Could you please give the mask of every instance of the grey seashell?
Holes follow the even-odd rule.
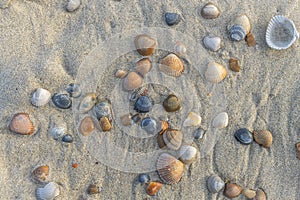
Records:
[[[183,145],[179,150],[178,152],[179,156],[179,158],[183,163],[188,164],[192,163],[196,158],[198,150],[197,152],[197,149],[195,147],[187,145]]]
[[[68,94],[61,93],[57,93],[52,96],[52,100],[55,106],[61,109],[67,109],[71,107],[72,103],[72,102]]]
[[[50,122],[49,131],[48,129],[49,134],[53,137],[53,139],[57,140],[63,136],[67,131],[67,125],[64,120],[62,116],[58,115],[54,115],[50,117]]]
[[[205,36],[203,39],[203,43],[205,47],[206,48],[212,51],[218,51],[221,47],[221,38],[217,37],[215,37]]]
[[[219,176],[215,175],[211,175],[208,179],[207,182],[207,186],[208,190],[212,193],[217,193],[224,188],[225,184],[224,182]]]
[[[46,105],[49,101],[51,97],[51,93],[47,90],[42,88],[38,88],[33,94],[32,96],[31,103],[35,106],[39,107],[40,106]]]
[[[229,31],[229,35],[231,40],[238,41],[244,40],[246,36],[246,30],[242,27],[244,26],[238,25],[234,25],[234,27],[233,25]]]
[[[97,103],[94,107],[93,110],[98,120],[104,116],[106,117],[110,120],[112,120],[112,116],[111,107],[110,103],[106,101],[105,101]]]
[[[275,15],[270,21],[267,28],[266,35],[266,41],[269,47],[277,50],[281,50],[289,48],[299,37],[299,33],[298,33],[294,24],[293,21],[281,15]]]
[[[70,95],[72,97],[76,98],[80,96],[81,94],[81,90],[79,85],[77,84],[71,83],[66,89],[66,90]]]
[[[62,141],[66,143],[72,143],[73,141],[73,136],[69,134],[67,134],[62,137]]]
[[[66,8],[66,9],[68,12],[72,12],[79,8],[80,4],[81,4],[81,0],[70,0],[67,5]]]
[[[228,123],[228,114],[226,112],[222,112],[218,114],[214,119],[212,123],[213,127],[220,129],[227,127]]]
[[[38,200],[53,200],[54,198],[60,194],[59,186],[55,183],[53,182],[51,182],[49,183],[42,188],[38,188],[36,192],[36,196]]]
[[[220,10],[217,6],[210,2],[206,4],[201,10],[201,16],[206,19],[214,19],[220,16]]]

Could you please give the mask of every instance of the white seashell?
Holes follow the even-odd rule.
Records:
[[[210,62],[208,65],[207,69],[205,73],[206,80],[211,81],[209,82],[217,83],[221,81],[225,78],[227,73],[225,67],[215,62]]]
[[[183,42],[177,41],[174,47],[174,52],[177,56],[181,57],[185,55],[187,50],[186,47]]]
[[[206,19],[214,19],[220,16],[220,10],[217,6],[210,2],[206,4],[201,10],[201,16]]]
[[[81,0],[70,0],[67,5],[66,8],[66,9],[68,12],[72,12],[79,8],[80,4],[81,4]]]
[[[200,116],[197,114],[193,112],[190,112],[188,116],[185,120],[183,124],[184,127],[195,126],[196,126],[200,125],[201,121],[201,116]]]
[[[42,188],[38,188],[36,192],[36,196],[38,200],[52,200],[57,196],[59,195],[60,191],[59,192],[59,187],[56,183],[52,182],[49,183]]]
[[[277,15],[272,18],[268,25],[266,33],[266,41],[269,47],[277,50],[281,50],[289,48],[299,37],[299,33],[298,33],[294,24],[293,21],[281,15]]]
[[[47,104],[49,101],[51,97],[51,93],[47,90],[42,88],[38,88],[33,94],[31,101],[31,103],[35,106],[39,107]]]
[[[220,129],[227,127],[228,123],[228,114],[226,112],[222,112],[220,113],[214,118],[213,123],[212,122],[213,127]]]
[[[205,47],[206,48],[212,51],[218,51],[221,47],[221,38],[217,37],[213,37],[207,36],[203,38],[203,43]]]
[[[179,158],[183,163],[188,164],[192,163],[195,159],[197,155],[197,149],[195,147],[187,145],[183,145],[179,150],[178,155],[179,153]]]

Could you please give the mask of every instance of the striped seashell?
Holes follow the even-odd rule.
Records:
[[[172,150],[178,150],[180,147],[182,143],[183,135],[181,131],[174,129],[168,129],[163,135],[163,140],[167,147]]]
[[[152,55],[156,47],[157,43],[155,39],[150,36],[145,34],[137,35],[134,41],[135,46],[139,54],[140,54],[144,56],[148,56]]]
[[[267,199],[266,196],[265,192],[261,189],[257,189],[256,194],[254,198],[251,200],[266,200]]]
[[[184,65],[180,58],[174,54],[170,54],[161,60],[161,64],[159,66],[160,71],[167,75],[171,76],[176,77],[180,76],[184,71]]]
[[[235,41],[239,41],[245,39],[246,35],[250,32],[251,28],[250,22],[248,17],[244,14],[236,17],[230,22],[227,28],[229,32],[230,38]]]
[[[266,130],[261,130],[257,131],[253,131],[254,140],[259,144],[266,148],[270,148],[270,147],[272,144],[273,140],[272,133],[270,131]]]
[[[42,182],[46,181],[47,178],[49,174],[49,167],[46,165],[41,165],[43,166],[36,167],[32,172],[32,177],[34,181],[38,182]]]
[[[234,25],[229,31],[229,35],[231,40],[235,41],[239,41],[244,40],[246,36],[246,32],[244,28],[242,26],[238,25]]]
[[[30,118],[29,114],[25,113],[19,113],[15,114],[9,124],[9,129],[14,132],[23,135],[30,135],[34,133],[35,129],[34,125],[31,119]]]
[[[49,183],[42,188],[38,188],[36,192],[36,196],[38,200],[52,200],[57,196],[60,194],[59,186],[54,182],[51,182]]]
[[[156,165],[158,173],[163,182],[167,184],[175,184],[179,182],[182,176],[184,168],[184,164],[171,155],[167,153],[162,153],[158,158]]]
[[[201,116],[200,116],[197,114],[193,112],[190,112],[188,116],[183,123],[184,128],[185,127],[196,126],[200,125],[201,121]]]
[[[224,191],[224,193],[223,193],[225,197],[230,198],[235,198],[239,196],[242,192],[242,187],[235,183],[226,183]]]
[[[31,101],[31,102],[34,106],[38,107],[46,105],[49,101],[51,97],[51,93],[47,90],[42,88],[38,88],[33,94]]]
[[[226,112],[222,112],[220,113],[214,118],[213,123],[212,122],[213,127],[220,129],[227,127],[228,123],[228,114]]]
[[[206,48],[210,50],[215,52],[219,50],[221,47],[221,38],[217,37],[215,37],[205,36],[203,39],[203,43],[205,47]]]
[[[215,62],[210,62],[208,65],[207,69],[205,73],[206,80],[210,81],[208,82],[216,83],[220,82],[226,77],[227,73],[225,67],[220,64],[219,64]]]
[[[89,111],[93,108],[95,104],[97,99],[97,95],[94,93],[90,93],[86,95],[82,100],[79,106],[79,112],[81,113],[85,113]]]

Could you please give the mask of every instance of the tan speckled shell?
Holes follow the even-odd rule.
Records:
[[[139,54],[143,55],[144,56],[150,56],[154,51],[156,47],[156,40],[148,35],[144,34],[143,34],[136,36],[136,37],[134,41],[135,46]]]
[[[255,200],[266,200],[266,194],[265,193],[262,189],[258,189],[256,192],[256,196],[252,199]]]
[[[160,71],[167,75],[171,76],[176,77],[180,76],[184,71],[184,65],[180,58],[174,54],[170,54],[161,60],[161,64],[159,66]]]
[[[81,120],[81,122],[79,127],[79,131],[83,136],[87,136],[94,131],[95,127],[94,122],[92,118],[93,117],[87,116],[85,117]]]
[[[162,188],[163,184],[159,182],[150,182],[147,187],[146,192],[148,195],[153,196]]]
[[[251,189],[246,189],[242,191],[244,192],[243,193],[245,196],[246,197],[249,199],[251,199],[255,197],[256,195],[256,191]]]
[[[136,70],[140,75],[145,76],[151,69],[151,62],[149,58],[144,58],[140,60],[136,63]]]
[[[225,67],[215,62],[210,62],[208,65],[207,69],[205,73],[206,80],[213,83],[217,83],[222,81],[226,76],[227,73]]]
[[[206,4],[201,10],[201,16],[206,19],[214,19],[220,16],[220,10],[217,6],[210,2]]]
[[[142,85],[143,79],[140,75],[135,72],[129,72],[125,78],[123,80],[123,87],[125,91],[130,91],[138,88]]]
[[[122,78],[126,76],[127,75],[127,71],[120,69],[119,69],[115,72],[115,76],[118,78]]]
[[[29,114],[25,113],[18,113],[14,115],[9,125],[9,129],[14,132],[23,135],[30,135],[34,133],[35,128],[33,123],[30,118]]]
[[[238,185],[235,183],[226,183],[224,191],[224,196],[228,197],[229,198],[233,198],[237,197],[241,194],[242,190],[242,187]]]
[[[106,132],[111,130],[112,126],[108,118],[104,116],[102,118],[101,116],[100,122],[99,120],[100,126],[103,132]]]
[[[269,148],[272,144],[273,139],[272,136],[271,132],[270,132],[266,130],[261,130],[257,131],[253,131],[254,139],[256,142],[266,148]]]
[[[46,181],[47,178],[49,174],[49,167],[46,165],[41,165],[43,166],[36,167],[32,172],[32,176],[33,180],[38,182],[42,182]]]
[[[178,150],[180,147],[182,143],[183,135],[181,131],[173,129],[168,129],[163,135],[163,140],[167,147],[172,150]]]

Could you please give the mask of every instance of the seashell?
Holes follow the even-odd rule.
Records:
[[[35,129],[34,125],[31,119],[30,118],[29,114],[25,113],[19,113],[15,114],[9,124],[9,129],[14,132],[23,135],[30,135],[34,133]]]
[[[159,67],[160,71],[167,75],[171,76],[176,77],[180,76],[184,71],[184,65],[180,58],[174,54],[169,54],[161,60]]]
[[[169,125],[170,124],[166,121],[160,120],[161,124],[160,128],[161,130],[159,132],[160,136],[161,135],[168,129]]]
[[[152,109],[153,105],[153,100],[148,96],[140,96],[137,100],[134,105],[134,110],[135,110],[140,113],[146,113],[150,111]]]
[[[79,131],[83,136],[87,136],[91,134],[94,131],[95,127],[92,117],[88,116],[87,116],[82,119],[78,129],[79,129]]]
[[[59,186],[55,183],[53,182],[51,182],[49,183],[42,188],[38,188],[36,192],[36,196],[38,200],[53,200],[54,198],[60,194]]]
[[[230,38],[231,40],[236,41],[240,41],[244,39],[245,39],[246,35],[246,31],[245,30],[242,26],[238,25],[234,25],[234,27],[233,25],[229,32]]]
[[[57,140],[63,136],[67,131],[67,124],[65,122],[64,118],[60,115],[52,115],[50,119],[50,123],[49,130],[48,130],[50,134],[53,138],[53,139]]]
[[[230,33],[230,31],[234,26],[239,27],[240,27],[244,30],[245,34],[245,37],[249,32],[250,34],[251,27],[249,17],[248,19],[247,15],[243,14],[244,15],[240,15],[236,17],[231,21],[227,27],[227,28],[229,31]]]
[[[49,174],[49,167],[45,165],[43,165],[38,167],[37,167],[33,170],[32,175],[33,180],[37,181],[38,182],[42,182],[46,181],[47,178]]]
[[[66,9],[68,12],[72,12],[79,8],[80,4],[81,4],[81,0],[70,0],[67,5],[66,8]]]
[[[51,93],[47,90],[42,88],[38,88],[33,94],[31,101],[31,102],[34,106],[39,107],[47,104],[49,101],[51,97]]]
[[[95,104],[97,99],[97,95],[94,93],[90,93],[88,94],[84,97],[79,105],[79,112],[81,113],[85,113],[89,111],[93,108]]]
[[[69,94],[70,96],[76,98],[80,96],[81,96],[82,91],[81,90],[80,86],[77,84],[72,83],[70,84],[69,85],[66,90]]]
[[[98,194],[100,192],[100,188],[96,185],[94,184],[90,184],[87,190],[87,193],[91,195],[92,194]]]
[[[155,120],[156,119],[150,118],[152,117],[147,117],[143,119],[141,123],[141,127],[148,133],[150,134],[154,134],[157,133],[157,124]]]
[[[214,19],[220,16],[220,10],[217,6],[212,3],[208,2],[210,3],[208,3],[202,8],[201,12],[201,16],[206,19]]]
[[[167,153],[162,153],[158,158],[156,165],[158,173],[158,174],[163,181],[164,182],[167,184],[174,184],[179,182],[182,176],[184,168],[184,164],[171,155]]]
[[[229,61],[229,67],[232,71],[237,72],[239,72],[241,67],[240,66],[238,63],[238,59],[234,58],[230,58]]]
[[[219,50],[221,47],[221,38],[217,37],[215,37],[205,36],[203,39],[203,41],[204,47],[210,50],[215,52]]]
[[[148,195],[153,196],[162,188],[163,184],[159,182],[150,182],[147,187],[146,192]]]
[[[72,143],[73,141],[73,136],[71,134],[67,134],[62,137],[62,141],[66,143]]]
[[[132,116],[132,121],[136,123],[137,123],[141,120],[142,116],[140,113],[138,113]]]
[[[123,126],[128,126],[132,125],[132,118],[130,113],[128,114],[124,114],[126,115],[121,116],[121,122]]]
[[[148,183],[150,180],[150,176],[146,174],[140,174],[138,178],[138,180],[139,182],[145,184],[143,183]]]
[[[199,140],[197,139],[202,139],[203,137],[206,133],[206,131],[202,128],[201,127],[197,129],[193,132],[194,139]]]
[[[155,49],[157,44],[155,39],[151,37],[150,36],[145,34],[137,35],[134,41],[135,46],[139,54],[143,55],[144,56],[149,56],[153,53]]]
[[[175,13],[166,13],[165,16],[165,20],[167,24],[167,25],[171,26],[175,25],[179,23],[181,19],[179,14]]]
[[[158,134],[157,137],[157,141],[159,148],[163,149],[166,148],[166,145],[163,139],[163,134]]]
[[[209,191],[209,192],[213,193],[217,193],[221,191],[224,187],[225,185],[224,181],[217,175],[211,175],[207,180],[207,187]]]
[[[135,90],[136,89],[140,87],[141,87],[143,80],[143,79],[140,75],[135,72],[129,72],[125,78],[123,80],[123,89],[127,91]]]
[[[126,76],[128,72],[124,70],[120,69],[118,69],[115,73],[115,77],[120,78],[122,78]]]
[[[256,195],[256,191],[251,189],[245,189],[244,191],[243,189],[243,194],[244,194],[246,198],[251,199],[255,197]]]
[[[220,129],[227,127],[228,123],[228,114],[226,112],[222,112],[220,113],[214,118],[213,123],[212,122],[213,127]]]
[[[299,142],[297,143],[296,143],[295,147],[296,145],[297,156],[300,161],[300,142]]]
[[[281,50],[289,48],[299,37],[299,34],[296,29],[294,22],[284,16],[280,15],[275,15],[270,21],[267,28],[266,35],[266,39],[267,45],[271,48],[278,50]]]
[[[112,120],[112,116],[111,105],[108,101],[103,101],[98,103],[94,106],[93,110],[96,115],[96,116],[99,121],[101,117],[105,116],[110,120]]]
[[[187,50],[185,44],[183,42],[179,41],[177,41],[174,47],[174,52],[177,56],[182,57],[185,55],[186,55]]]
[[[132,102],[136,102],[136,101],[140,96],[144,96],[147,95],[148,91],[148,88],[143,86],[137,89],[133,92],[132,93],[129,98],[130,101]]]
[[[247,44],[249,47],[254,46],[256,45],[256,41],[254,36],[251,32],[247,34],[245,39],[246,39]]]
[[[182,143],[183,135],[181,131],[174,129],[168,129],[163,135],[163,140],[167,147],[172,150],[178,150],[180,147]]]
[[[233,198],[237,197],[241,194],[242,190],[242,187],[238,185],[235,183],[226,183],[224,191],[224,196],[228,197],[229,198]]]
[[[240,128],[242,129],[237,130],[234,135],[237,140],[241,143],[245,145],[251,144],[253,141],[253,137],[251,133],[248,129],[244,128]]]
[[[140,75],[145,76],[151,69],[151,62],[149,58],[144,58],[140,60],[136,63],[136,70]]]
[[[185,127],[196,126],[200,125],[201,121],[201,117],[197,114],[193,112],[190,112],[188,116],[183,123],[184,128]]]
[[[99,120],[100,126],[103,132],[106,132],[111,130],[112,126],[109,120],[106,116],[102,116],[104,117],[101,117],[100,122]]]
[[[173,112],[178,111],[181,107],[181,102],[178,98],[178,97],[173,94],[170,94],[163,102],[163,106],[166,111],[169,112]]]
[[[225,67],[220,64],[219,64],[215,62],[210,62],[208,65],[207,69],[205,73],[206,80],[213,83],[217,83],[222,81],[226,76],[227,73]]]
[[[196,159],[197,153],[197,149],[195,147],[186,145],[183,145],[179,150],[179,158],[182,162],[186,164],[190,164]]]
[[[266,148],[270,148],[271,145],[273,140],[272,135],[272,133],[267,130],[260,130],[258,131],[253,131],[254,140],[259,144]]]
[[[52,100],[55,106],[61,109],[67,109],[71,107],[72,103],[72,102],[68,94],[61,93],[57,93],[52,96]]]
[[[261,189],[257,189],[255,197],[254,196],[253,200],[266,200],[266,196],[265,192]]]

